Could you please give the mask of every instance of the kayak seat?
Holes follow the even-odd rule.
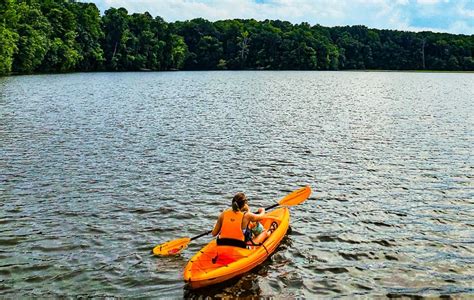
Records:
[[[216,240],[216,244],[219,246],[233,246],[241,248],[246,248],[247,246],[245,242],[240,240],[225,238],[220,238]]]

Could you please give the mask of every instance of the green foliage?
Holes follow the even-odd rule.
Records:
[[[35,4],[28,5],[28,4],[24,2],[19,4],[17,10],[20,16],[17,27],[17,32],[19,35],[18,47],[19,51],[15,56],[14,71],[21,73],[33,73],[43,61],[45,56],[49,49],[50,43],[50,33],[52,29],[48,20],[41,12],[39,5]]]
[[[126,70],[126,67],[128,58],[127,47],[126,45],[131,36],[128,27],[128,12],[123,8],[118,9],[112,8],[104,12],[105,14],[102,19],[105,39],[103,46],[104,52],[105,52],[106,64],[107,69],[112,70]]]
[[[80,60],[77,66],[80,71],[91,71],[103,69],[103,64],[105,61],[104,52],[100,42],[104,36],[101,26],[101,21],[100,12],[94,4],[80,3],[76,3],[70,6],[76,17],[77,23],[76,31],[77,31],[76,41],[78,50],[80,55]]]
[[[17,34],[3,24],[0,24],[0,75],[4,75],[10,73],[12,69],[13,56],[16,50],[17,50],[16,43],[18,36]]]
[[[185,60],[188,54],[188,48],[185,42],[184,43],[184,38],[175,34],[172,34],[170,38],[171,49],[170,62],[170,69],[181,69],[184,65]]]
[[[237,19],[212,22],[201,18],[167,23],[160,17],[153,18],[148,12],[129,14],[125,8],[109,8],[102,17],[95,4],[79,2],[72,0],[2,0],[0,4],[0,75],[16,73],[89,71],[166,70],[262,69],[279,70],[283,69],[302,70],[382,69],[393,70],[474,70],[474,36],[426,32],[421,33],[371,29],[364,26],[326,27],[304,23],[298,24],[277,20],[262,21]]]
[[[184,22],[176,22],[174,26],[177,34],[183,36],[185,42],[188,47],[189,53],[185,61],[185,69],[216,69],[223,54],[223,44],[220,40],[218,31],[213,23],[200,18]]]
[[[16,4],[13,0],[3,0],[0,4],[0,76],[8,74],[12,71],[13,56],[17,50],[18,35],[15,31],[17,21]]]

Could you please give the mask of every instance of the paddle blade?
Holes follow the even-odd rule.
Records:
[[[278,203],[281,206],[294,206],[299,204],[305,201],[310,196],[312,191],[310,187],[308,186],[305,187],[297,190],[289,194],[280,200]]]
[[[190,238],[180,238],[182,239],[173,240],[157,246],[153,248],[153,254],[159,256],[165,256],[176,255],[186,248],[191,240]]]

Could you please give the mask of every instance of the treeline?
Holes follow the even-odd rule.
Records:
[[[327,27],[305,23],[295,25],[285,21],[228,20],[212,22],[200,18],[191,20],[168,23],[160,17],[154,17],[147,13],[130,15],[124,7],[107,9],[102,17],[95,4],[64,0],[1,0],[0,5],[0,74],[25,74],[40,72],[106,71],[161,70],[267,69],[272,70],[334,70],[353,69],[474,71],[474,35],[460,35],[426,32],[417,33],[388,30],[369,29],[365,26]]]

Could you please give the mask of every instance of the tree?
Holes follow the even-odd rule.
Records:
[[[65,72],[74,71],[77,64],[82,58],[79,50],[79,46],[76,40],[78,33],[76,32],[77,22],[76,18],[73,12],[68,9],[69,7],[68,2],[63,3],[47,2],[42,7],[43,14],[47,17],[52,29],[50,37],[51,43],[49,48],[40,67],[41,71],[50,72]]]
[[[189,53],[186,59],[184,69],[214,69],[217,67],[219,60],[223,54],[223,46],[219,39],[219,33],[213,23],[201,18],[183,22],[176,22],[173,26],[175,33],[183,37],[186,44],[187,44]]]
[[[131,37],[128,27],[128,13],[126,9],[122,8],[116,9],[112,8],[107,10],[106,10],[102,20],[104,35],[105,35],[103,47],[106,61],[106,67],[110,70],[126,70],[127,42]]]
[[[1,0],[0,5],[0,75],[14,73],[89,71],[104,70],[114,71],[137,70],[168,70],[187,69],[191,70],[226,69],[285,69],[308,70],[369,69],[405,70],[412,69],[463,70],[474,70],[474,35],[456,35],[444,33],[422,32],[417,33],[392,30],[377,30],[358,25],[331,28],[307,23],[295,24],[279,20],[258,21],[253,19],[239,19],[211,22],[202,18],[168,23],[158,16],[154,18],[148,12],[129,14],[125,8],[110,8],[101,16],[95,4],[69,0]]]
[[[238,37],[239,57],[239,60],[242,68],[243,68],[249,51],[249,47],[250,41],[249,33],[248,31],[244,31],[243,33],[242,31],[240,37]]]
[[[77,32],[76,41],[81,58],[77,66],[78,70],[85,71],[101,70],[105,61],[104,52],[100,42],[104,35],[101,26],[101,21],[100,12],[94,3],[75,3],[71,5],[71,7],[77,19],[77,26],[76,30]]]
[[[201,69],[216,69],[223,52],[222,47],[222,43],[215,37],[207,35],[202,37],[197,45],[196,52],[198,59],[199,57],[197,66]]]
[[[188,49],[186,44],[184,41],[183,37],[176,35],[172,34],[174,35],[171,35],[171,49],[170,62],[171,60],[170,68],[173,69],[181,69],[184,65],[185,60],[188,52]]]
[[[13,61],[13,57],[17,49],[16,42],[17,44],[18,36],[14,29],[17,22],[16,5],[13,0],[3,0],[0,4],[0,75],[5,75],[11,72],[12,68]]]
[[[46,54],[50,48],[50,33],[52,30],[51,25],[46,17],[42,13],[38,3],[33,3],[29,5],[23,2],[18,5],[17,11],[19,15],[19,19],[17,29],[17,33],[19,34],[18,47],[18,51],[15,56],[13,68],[15,72],[22,73],[33,73],[42,63]]]

